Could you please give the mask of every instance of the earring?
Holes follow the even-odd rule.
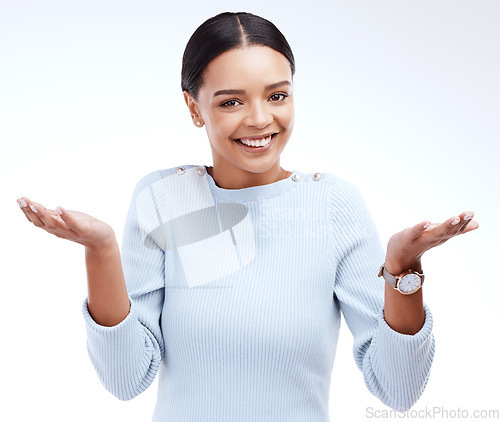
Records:
[[[199,126],[202,124],[200,123],[202,122],[198,121],[195,123]]]

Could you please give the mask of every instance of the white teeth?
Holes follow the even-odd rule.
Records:
[[[265,146],[269,144],[273,135],[269,135],[269,136],[265,138],[249,140],[249,139],[242,138],[238,139],[244,144],[248,146],[257,147],[261,147]]]

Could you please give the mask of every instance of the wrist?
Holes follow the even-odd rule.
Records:
[[[385,267],[388,272],[394,276],[397,276],[403,272],[409,269],[422,273],[422,268],[421,261],[417,260],[405,262],[398,261],[386,258]]]
[[[115,253],[119,248],[118,243],[114,235],[107,240],[95,245],[86,245],[85,250],[86,254],[91,255],[105,255],[110,253]]]

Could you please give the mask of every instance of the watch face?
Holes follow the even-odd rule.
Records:
[[[416,291],[420,287],[421,283],[420,278],[418,275],[410,273],[404,276],[400,279],[398,284],[398,288],[402,293],[406,294],[410,294]]]

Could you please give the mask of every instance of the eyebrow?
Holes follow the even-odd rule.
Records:
[[[214,97],[221,95],[246,94],[246,90],[228,89],[224,89],[226,90],[220,90],[215,92],[213,96]],[[291,86],[291,84],[288,80],[284,80],[276,83],[271,84],[265,87],[265,91],[288,85],[286,86]]]

